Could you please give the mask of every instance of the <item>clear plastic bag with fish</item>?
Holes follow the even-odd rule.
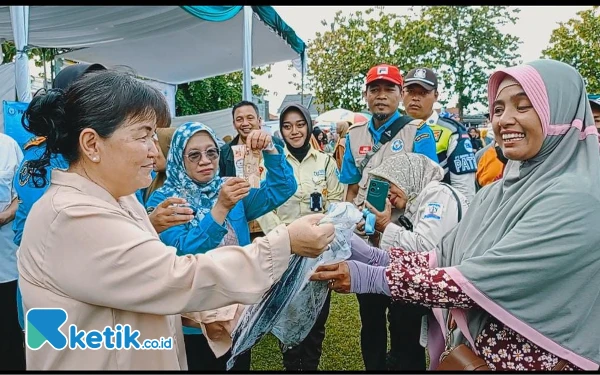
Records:
[[[272,332],[284,344],[284,350],[297,345],[303,341],[314,324],[324,304],[328,291],[326,282],[309,281],[310,277],[319,265],[337,263],[349,258],[351,254],[350,240],[356,225],[362,218],[362,214],[353,204],[346,202],[331,204],[328,213],[319,223],[332,223],[335,227],[335,238],[330,248],[316,258],[309,258],[292,255],[287,269],[279,281],[272,286],[265,294],[259,303],[247,307],[232,335],[233,345],[231,350],[232,354],[227,364],[228,370],[234,365],[237,357],[253,347],[267,333]]]

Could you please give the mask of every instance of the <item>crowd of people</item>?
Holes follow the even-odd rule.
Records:
[[[59,72],[51,89],[37,92],[24,114],[23,126],[35,136],[21,150],[13,139],[0,133],[0,223],[2,323],[1,366],[12,370],[167,370],[224,371],[231,354],[231,335],[246,306],[255,304],[286,270],[291,254],[315,258],[328,249],[336,233],[333,224],[318,224],[334,203],[349,202],[375,216],[373,232],[362,219],[349,242],[353,253],[347,261],[319,267],[310,280],[329,284],[330,293],[306,339],[295,347],[280,346],[286,371],[316,371],[319,367],[332,293],[355,293],[359,303],[361,352],[366,371],[425,371],[428,356],[430,369],[549,370],[598,370],[600,363],[600,299],[596,288],[600,267],[600,232],[588,229],[600,214],[600,101],[588,100],[584,80],[573,67],[553,60],[539,60],[495,71],[489,78],[486,134],[432,108],[440,93],[436,72],[420,66],[403,75],[395,65],[379,64],[366,72],[364,99],[373,118],[359,123],[340,121],[330,133],[315,127],[307,108],[297,103],[283,108],[278,119],[280,139],[263,130],[257,105],[243,100],[232,108],[233,139],[220,140],[208,124],[190,122],[171,129],[169,109],[162,94],[129,74],[94,64],[77,64]],[[35,350],[24,345],[25,314],[32,308],[61,308],[69,313],[63,328],[73,325],[83,331],[128,324],[144,338],[173,337],[172,350],[58,350],[47,344]],[[233,148],[240,145],[259,155],[260,187],[254,187],[237,173]],[[373,180],[390,186],[382,209],[368,199]],[[233,371],[250,371],[252,350],[238,357]],[[458,348],[477,359],[457,368]]]

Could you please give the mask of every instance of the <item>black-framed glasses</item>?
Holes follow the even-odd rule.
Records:
[[[203,154],[208,160],[213,161],[219,158],[220,152],[221,151],[217,148],[210,148],[204,151],[195,151],[197,150],[192,151],[187,154],[183,155],[192,163],[198,163],[201,161]]]

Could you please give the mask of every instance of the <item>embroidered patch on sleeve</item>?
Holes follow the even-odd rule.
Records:
[[[440,203],[434,202],[430,202],[432,203],[428,203],[423,218],[425,220],[429,219],[432,220],[441,220],[442,215],[443,205]]]

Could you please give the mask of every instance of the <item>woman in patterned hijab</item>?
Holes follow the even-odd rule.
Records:
[[[390,191],[384,212],[379,212],[366,201],[367,206],[376,216],[376,229],[382,233],[380,245],[382,249],[401,248],[408,251],[425,252],[432,250],[442,237],[458,223],[460,216],[464,215],[468,207],[467,199],[459,192],[448,185],[441,182],[444,175],[443,169],[436,163],[424,155],[413,153],[399,153],[383,161],[381,165],[369,172],[371,177],[390,182]],[[392,222],[392,207],[404,212],[397,224]]]
[[[257,218],[275,209],[289,199],[298,187],[291,167],[284,157],[283,148],[277,145],[271,150],[264,150],[271,142],[271,135],[258,130],[248,134],[247,142],[256,150],[263,150],[263,159],[267,173],[259,188],[252,188],[244,178],[235,177],[221,178],[218,172],[221,142],[211,128],[199,122],[190,122],[182,125],[174,132],[167,158],[166,180],[163,186],[152,193],[146,204],[147,209],[153,207],[171,197],[185,198],[195,211],[195,217],[188,223],[172,227],[160,233],[159,237],[166,244],[177,248],[178,255],[205,253],[220,246],[233,245],[245,246],[251,243],[248,222]],[[211,346],[220,346],[208,340],[199,328],[183,327],[189,371],[223,371],[230,355],[212,351]],[[237,305],[232,305],[221,309],[202,312],[195,321],[204,325],[204,331],[210,340],[220,340],[229,336],[225,331],[230,327],[237,312]],[[244,358],[240,358],[236,370],[246,371],[250,370],[250,351]]]

